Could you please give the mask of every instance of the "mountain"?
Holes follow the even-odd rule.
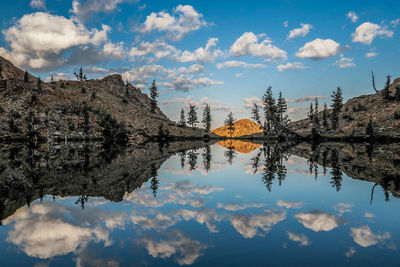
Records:
[[[231,134],[228,128],[226,125],[213,130],[210,131],[220,136],[229,137],[239,137],[263,132],[262,128],[256,123],[249,119],[242,119],[235,122],[234,123],[234,130]]]
[[[388,138],[400,138],[400,101],[396,101],[394,98],[396,86],[400,86],[400,78],[396,78],[390,86],[390,94],[393,99],[389,100],[382,99],[382,90],[374,94],[364,95],[349,99],[343,106],[340,122],[340,131],[334,131],[321,127],[321,135],[328,137],[333,137],[366,136],[366,129],[371,117],[372,121],[373,121],[374,131],[377,136]],[[310,135],[312,127],[309,118],[290,123],[290,128],[303,136]],[[322,125],[322,111],[318,113],[318,117]],[[322,110],[321,105],[320,106],[320,110]]]
[[[30,74],[28,83],[24,82],[24,71],[17,68],[9,61],[0,56],[0,140],[23,140],[28,138],[40,136],[47,140],[56,139],[66,140],[77,139],[88,139],[95,140],[102,139],[107,134],[117,136],[125,131],[132,142],[139,142],[161,136],[168,136],[178,138],[201,138],[208,134],[203,129],[187,127],[181,127],[171,120],[158,108],[152,114],[150,105],[151,99],[139,89],[128,83],[124,83],[120,75],[114,74],[98,80],[76,81],[67,81],[63,80],[52,82],[43,82],[40,89],[37,83],[38,79]]]

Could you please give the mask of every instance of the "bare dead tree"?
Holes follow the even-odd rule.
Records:
[[[371,71],[372,78],[372,82],[373,88],[375,91],[375,92],[379,92],[378,91],[376,88],[375,84],[375,80],[373,71]]]

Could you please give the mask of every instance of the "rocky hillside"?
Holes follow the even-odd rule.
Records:
[[[262,128],[256,123],[249,119],[242,119],[235,122],[234,123],[234,128],[235,128],[231,135],[230,130],[229,132],[228,126],[223,126],[213,130],[211,132],[216,134],[220,136],[229,137],[239,137],[263,132]]]
[[[384,100],[382,97],[382,93],[381,91],[374,94],[364,95],[350,99],[344,104],[340,121],[340,131],[334,131],[321,127],[321,135],[329,137],[338,136],[346,137],[347,136],[366,136],[366,128],[371,117],[372,118],[375,132],[376,135],[384,137],[400,138],[400,102],[395,100]],[[309,119],[305,119],[291,123],[290,128],[304,136],[311,134],[311,124]],[[394,98],[395,91],[395,87],[400,84],[400,78],[394,80],[390,87],[391,96]],[[318,115],[318,116],[322,124],[322,111]]]
[[[111,75],[100,80],[43,82],[40,88],[35,77],[29,75],[29,83],[24,82],[24,72],[14,66],[7,60],[0,57],[0,140],[8,140],[25,139],[34,133],[48,139],[99,139],[103,137],[103,132],[106,127],[117,132],[122,128],[126,129],[131,140],[138,142],[148,138],[156,137],[160,135],[167,135],[179,138],[198,138],[208,134],[199,128],[180,127],[174,122],[170,120],[157,108],[155,113],[151,113],[150,98],[139,89],[129,84],[125,84],[120,75]]]

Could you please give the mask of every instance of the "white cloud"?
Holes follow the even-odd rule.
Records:
[[[194,73],[198,74],[199,73],[203,73],[205,71],[205,67],[202,65],[198,64],[194,64],[190,66],[188,67],[190,68],[182,67],[178,68],[177,71],[181,73]]]
[[[286,211],[276,212],[267,211],[267,214],[260,214],[252,216],[249,216],[241,214],[235,214],[230,217],[230,221],[233,227],[245,238],[253,238],[257,234],[258,228],[265,232],[265,233],[269,232],[272,226],[286,219]]]
[[[253,96],[254,97],[246,98],[244,100],[244,104],[245,108],[252,109],[254,105],[255,102],[260,108],[262,105],[262,100],[260,98]]]
[[[288,201],[278,200],[276,204],[276,205],[280,207],[284,207],[290,209],[298,209],[302,207],[304,203],[302,202],[292,202]]]
[[[234,211],[243,210],[250,208],[260,208],[265,206],[265,204],[263,203],[256,203],[232,204],[225,204],[219,203],[218,202],[217,207],[220,208],[230,211]]]
[[[83,26],[61,16],[56,16],[40,12],[25,15],[17,21],[15,25],[3,31],[6,40],[10,45],[11,51],[4,48],[0,48],[0,55],[4,56],[20,67],[29,67],[35,69],[42,69],[55,67],[64,64],[68,61],[61,53],[75,47],[79,47],[87,50],[94,47],[99,47],[99,45],[107,40],[108,32],[112,29],[108,26],[103,24],[101,30],[96,29],[88,30]]]
[[[301,27],[300,28],[296,28],[292,30],[288,33],[287,39],[292,39],[298,37],[303,37],[307,35],[313,27],[311,24],[305,24],[301,23]]]
[[[267,67],[263,64],[250,64],[242,61],[230,60],[232,61],[227,61],[222,63],[218,63],[217,66],[218,69],[227,68],[236,68],[240,67],[247,68],[263,68]]]
[[[338,211],[340,216],[342,216],[343,213],[348,213],[352,211],[352,209],[354,206],[353,204],[340,202],[339,204],[338,202],[338,204],[334,206],[334,209]]]
[[[174,212],[174,215],[182,218],[186,221],[190,220],[194,220],[201,224],[205,224],[207,228],[210,232],[215,233],[219,231],[216,228],[216,222],[220,221],[224,218],[223,217],[218,215],[214,209],[204,209],[200,211],[196,210],[191,210],[183,209]]]
[[[302,58],[321,59],[334,56],[338,54],[341,50],[341,48],[340,44],[331,39],[322,39],[318,38],[314,40],[309,42],[308,42],[301,48],[299,50],[296,54],[297,57]]]
[[[307,68],[300,62],[295,62],[291,63],[289,62],[285,64],[281,64],[277,66],[278,71],[282,72],[286,70],[302,70]]]
[[[235,76],[237,77],[241,77],[245,74],[243,73],[236,73]]]
[[[109,13],[117,9],[118,4],[125,2],[139,2],[136,0],[87,0],[82,3],[82,1],[80,0],[74,0],[72,3],[72,8],[70,11],[75,15],[78,20],[83,22],[89,19],[93,16],[94,13],[100,12],[105,13]]]
[[[287,28],[289,24],[289,22],[288,21],[284,21],[283,24],[284,27]]]
[[[194,61],[209,62],[214,62],[217,57],[223,54],[222,50],[215,49],[216,45],[218,41],[218,38],[209,38],[205,47],[201,47],[192,52],[186,50],[182,52],[177,53],[177,55],[173,56],[172,59],[179,62],[190,62]]]
[[[286,99],[287,103],[299,103],[313,101],[316,99],[325,99],[328,97],[326,96],[305,96],[305,97],[293,99]]]
[[[292,241],[301,243],[300,244],[300,246],[307,246],[311,244],[311,243],[308,239],[306,235],[302,234],[293,233],[288,231],[287,234],[288,234],[288,238]]]
[[[169,100],[165,100],[160,103],[165,104],[167,104],[166,105],[179,103],[180,104],[184,104],[185,108],[189,108],[189,105],[194,105],[199,107],[200,108],[204,107],[206,104],[210,105],[211,110],[218,111],[216,110],[228,111],[232,110],[232,107],[225,103],[220,101],[214,100],[209,99],[206,97],[201,98],[198,102],[192,99],[192,96],[188,96],[185,98],[173,98]]]
[[[355,256],[353,255],[357,252],[356,251],[354,247],[350,247],[349,249],[345,254],[346,257],[349,258],[353,256]]]
[[[353,241],[362,247],[367,247],[375,245],[384,241],[390,238],[392,236],[388,232],[380,234],[374,234],[368,226],[363,226],[356,228],[352,228],[350,229],[350,233],[353,239]]]
[[[207,77],[192,78],[188,76],[183,75],[179,75],[171,80],[170,82],[165,82],[164,85],[167,89],[181,91],[186,92],[194,88],[209,87],[215,85],[221,85],[225,83],[223,81],[213,80]]]
[[[368,52],[365,54],[366,58],[371,58],[377,56],[377,53],[375,52]]]
[[[301,212],[296,214],[295,217],[303,226],[316,232],[323,231],[330,231],[335,228],[339,226],[339,224],[344,223],[345,223],[345,220],[341,219],[341,218],[331,214],[322,212],[320,211],[310,211],[312,212],[305,213]]]
[[[133,61],[137,57],[142,57],[150,54],[154,54],[153,55],[156,60],[162,59],[160,58],[171,56],[176,54],[177,52],[176,48],[174,46],[167,44],[165,41],[157,40],[154,42],[146,42],[142,41],[138,46],[134,47],[131,48],[129,54]]]
[[[357,65],[352,61],[355,59],[351,58],[347,58],[342,55],[341,55],[339,59],[333,64],[337,66],[340,68],[347,68],[354,67]]]
[[[167,36],[172,40],[176,41],[181,40],[184,36],[190,32],[195,31],[207,25],[206,21],[203,19],[203,15],[199,13],[190,5],[179,5],[173,10],[172,15],[164,11],[162,11],[157,13],[153,12],[147,16],[145,21],[143,25],[139,30],[140,32],[145,33],[149,33],[153,31],[163,32],[167,32]]]
[[[46,9],[46,0],[31,0],[30,5],[32,8],[41,9]]]
[[[176,260],[179,265],[190,265],[194,263],[198,257],[202,256],[202,251],[207,247],[196,240],[193,240],[186,236],[181,230],[175,230],[167,233],[167,239],[155,241],[151,237],[142,238],[141,242],[145,247],[150,255],[154,258],[160,258],[165,259],[175,255]]]
[[[354,11],[349,11],[346,15],[353,23],[357,22],[357,21],[359,17],[357,15]]]
[[[372,213],[370,213],[366,212],[364,215],[365,218],[373,218],[376,216]]]
[[[395,28],[400,24],[400,19],[398,18],[394,20],[392,20],[390,21],[390,25]]]
[[[357,27],[354,33],[352,33],[352,42],[359,42],[363,44],[370,45],[375,38],[379,36],[383,37],[387,37],[389,38],[393,37],[394,32],[389,30],[385,27],[382,27],[376,24],[368,22],[366,22]]]
[[[249,55],[254,56],[261,57],[265,59],[265,61],[280,60],[287,60],[287,53],[283,50],[271,44],[271,40],[267,38],[260,42],[259,43],[258,37],[261,37],[262,35],[257,36],[252,32],[246,32],[240,37],[239,37],[231,47],[230,50],[231,55],[237,57],[245,56]]]

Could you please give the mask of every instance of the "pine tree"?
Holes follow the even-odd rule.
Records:
[[[287,104],[285,98],[282,97],[282,93],[280,92],[279,94],[277,106],[277,111],[279,116],[278,117],[280,123],[283,124],[284,118],[284,114],[287,110]]]
[[[335,91],[334,91],[331,97],[332,97],[332,102],[331,106],[332,108],[331,116],[331,120],[332,128],[335,130],[339,128],[339,119],[341,111],[343,106],[343,102],[342,91],[340,87],[338,87],[335,93]]]
[[[186,126],[186,122],[184,109],[182,107],[180,115],[180,120],[178,122],[179,126],[184,127]]]
[[[154,113],[156,112],[157,104],[158,106],[157,98],[159,94],[159,92],[156,85],[156,81],[154,80],[153,79],[152,85],[149,90],[150,90],[151,104],[151,112]]]
[[[190,105],[189,108],[189,110],[187,122],[191,127],[194,127],[198,122],[197,111],[197,107],[194,105]]]
[[[257,122],[261,127],[262,125],[259,113],[259,109],[258,105],[254,102],[253,104],[253,108],[251,114],[252,112],[252,119]]]
[[[233,133],[235,129],[235,128],[234,124],[235,120],[233,116],[233,114],[231,111],[227,116],[227,118],[224,123],[225,123],[226,126],[229,126],[227,127],[231,137],[232,137]]]
[[[322,119],[323,119],[323,125],[326,130],[328,127],[328,111],[326,103],[324,103],[324,107]]]
[[[25,83],[29,83],[29,75],[27,70],[26,69],[24,76],[24,81]]]
[[[203,117],[202,122],[206,131],[209,132],[211,128],[211,120],[212,122],[211,114],[211,110],[209,105],[207,103],[206,105],[203,112]]]
[[[272,88],[270,85],[263,97],[263,105],[266,122],[266,129],[268,133],[272,131],[273,129],[274,124],[276,120],[276,112],[277,108],[276,107],[276,103],[272,93]]]
[[[81,67],[79,71],[79,73],[75,73],[74,71],[74,74],[78,81],[86,81],[87,79],[86,74],[83,73],[83,68]]]
[[[320,128],[319,127],[320,125],[319,116],[318,118],[319,109],[319,105],[318,98],[315,98],[315,102],[314,115],[314,120],[316,127]]]
[[[391,82],[391,76],[389,75],[386,76],[386,81],[384,89],[382,91],[382,95],[383,99],[388,100],[390,100],[390,90],[389,90]]]
[[[314,120],[314,110],[313,103],[310,103],[310,106],[308,116],[311,122]]]
[[[39,92],[42,92],[42,81],[40,77],[39,77],[37,81],[37,88]]]

